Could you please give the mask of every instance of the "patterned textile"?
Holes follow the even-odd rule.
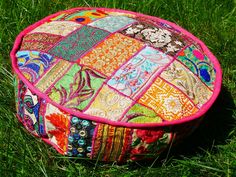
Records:
[[[130,159],[134,161],[137,160],[141,160],[146,158],[148,159],[152,159],[153,156],[156,156],[167,147],[171,140],[171,135],[170,133],[166,133],[162,130],[146,130],[136,129],[132,135],[132,141],[130,155]]]
[[[198,77],[191,73],[180,63],[176,61],[173,63],[161,73],[161,77],[163,78],[174,85],[182,91],[199,107],[200,107],[205,103],[208,101],[212,94],[212,92],[200,81]]]
[[[133,98],[137,95],[139,95],[142,90],[146,88],[145,85],[149,86],[148,85],[148,83],[151,82],[151,78],[156,76],[161,69],[170,62],[171,58],[160,52],[150,47],[147,47],[142,50],[136,55],[132,58],[116,72],[108,82],[107,84],[123,93],[124,94]]]
[[[170,55],[174,55],[179,51],[185,46],[185,43],[182,38],[178,35],[167,30],[168,29],[163,29],[144,23],[139,23],[131,26],[130,26],[122,31],[120,32],[123,34],[142,41],[154,47],[159,49],[165,53],[169,54]]]
[[[63,58],[69,61],[74,61],[78,59],[86,52],[90,49],[96,44],[103,39],[109,35],[109,33],[105,31],[99,29],[86,26],[83,26],[83,27],[77,30],[69,35],[63,40],[58,43],[58,44],[47,52],[51,54],[58,57]]]
[[[84,120],[74,116],[71,118],[70,125],[70,133],[68,137],[68,154],[69,156],[86,157],[90,158],[91,157],[92,143],[92,139],[94,132],[95,126],[93,122],[91,121]]]
[[[47,22],[41,25],[30,32],[31,33],[46,33],[53,34],[57,35],[66,36],[80,27],[81,27],[81,25],[77,23],[68,21],[50,21],[52,22]]]
[[[68,21],[66,20],[72,21],[83,24],[87,24],[93,21],[98,19],[103,18],[106,16],[106,13],[100,10],[89,10],[87,11],[79,11],[73,12],[70,14],[65,14],[62,16],[60,16],[56,19],[59,20],[64,20]]]
[[[93,97],[94,97],[98,90],[101,86],[105,78],[105,77],[94,71],[88,68],[84,67],[83,68],[76,64],[70,68],[70,70],[59,80],[58,80],[48,93],[49,97],[53,100],[61,105],[65,106],[69,108],[77,108],[81,110],[85,108],[89,103]]]
[[[182,118],[193,114],[197,112],[198,110],[195,105],[191,102],[189,98],[187,97],[177,89],[166,82],[162,79],[158,77],[147,91],[138,101],[138,102],[147,106],[155,110],[157,114],[161,116],[164,119],[169,121]]]
[[[19,68],[22,73],[27,79],[28,80],[33,83],[37,81],[39,78],[41,76],[55,63],[56,59],[50,55],[48,54],[36,51],[18,51],[16,55],[18,59],[18,63],[17,63]]]
[[[127,25],[131,24],[137,21],[135,20],[134,19],[123,16],[107,16],[107,17],[97,20],[89,24],[91,26],[106,30],[110,32],[114,32],[119,30]]]
[[[21,50],[35,50],[47,52],[51,47],[61,39],[61,36],[55,35],[44,33],[32,33],[34,34],[29,34],[26,36],[24,38],[21,46]]]
[[[97,46],[89,53],[79,60],[79,63],[100,71],[103,75],[109,76],[117,69],[126,61],[136,53],[140,49],[143,47],[143,44],[131,38],[128,38],[120,34],[116,33],[108,38],[103,42]]]
[[[201,79],[203,83],[204,83],[211,89],[215,88],[214,87],[214,83],[216,75],[216,72],[211,62],[207,56],[205,55],[193,45],[178,53],[178,60],[184,64],[195,74]]]
[[[132,102],[132,100],[119,94],[119,93],[113,90],[106,85],[103,85],[102,89],[100,91],[92,103],[89,107],[85,112],[87,114],[102,117],[106,119],[115,120],[119,120],[125,111]]]
[[[202,116],[212,105],[219,93],[221,81],[221,70],[217,61],[204,44],[178,26],[161,19],[127,11],[102,8],[78,8],[60,12],[44,19],[37,23],[30,26],[19,35],[11,54],[13,67],[15,74],[14,84],[15,88],[17,117],[30,133],[38,137],[55,148],[60,153],[71,157],[92,159],[94,160],[123,162],[157,158],[161,152],[192,132],[200,123]]]
[[[94,159],[98,159],[104,161],[113,161],[117,160],[119,161],[123,161],[127,158],[131,139],[132,130],[129,128],[120,127],[116,127],[105,124],[98,124],[97,131],[95,135],[94,134],[92,157]]]

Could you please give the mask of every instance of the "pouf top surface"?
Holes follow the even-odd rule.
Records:
[[[138,125],[144,126],[157,125],[165,125],[173,123],[179,123],[200,117],[209,109],[219,93],[221,82],[221,72],[219,63],[203,43],[185,30],[170,22],[158,18],[122,10],[99,8],[76,8],[51,15],[24,30],[18,37],[13,50],[13,66],[19,76],[31,89],[33,93],[40,96],[62,110],[83,118],[100,122],[127,126]]]

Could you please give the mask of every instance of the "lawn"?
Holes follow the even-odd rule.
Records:
[[[50,177],[69,176],[102,176],[111,177],[123,176],[127,177],[136,176],[148,176],[152,177],[159,176],[169,177],[176,176],[189,177],[198,176],[236,176],[236,111],[235,107],[236,101],[236,0],[135,0],[50,0],[0,0],[0,176],[46,176]],[[113,163],[107,164],[75,158],[73,159],[59,155],[55,150],[34,137],[28,134],[15,117],[15,112],[13,83],[9,54],[15,39],[19,32],[28,26],[48,15],[61,10],[81,6],[104,7],[124,9],[160,17],[176,23],[189,31],[202,40],[220,61],[223,71],[223,83],[222,90],[216,102],[206,115],[204,120],[201,125],[192,136],[188,138],[177,147],[172,148],[160,156],[156,161],[136,162],[120,165]]]

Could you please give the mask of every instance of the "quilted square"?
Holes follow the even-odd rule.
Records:
[[[83,110],[90,102],[91,100],[96,94],[98,90],[101,86],[105,79],[105,77],[99,73],[85,67],[82,67],[76,64],[74,64],[65,74],[62,78],[61,78],[53,85],[48,93],[49,97],[57,103],[61,105],[65,106],[68,108]]]
[[[80,64],[85,65],[89,67],[99,71],[104,74],[104,75],[109,76],[126,61],[142,48],[144,44],[136,40],[117,33],[110,36],[104,41],[98,45],[90,52],[79,60],[78,61]]]
[[[171,60],[171,57],[170,57],[159,51],[151,47],[145,47],[145,48],[141,50],[138,54],[133,57],[118,70],[111,78],[107,83],[107,84],[116,89],[124,94],[133,98],[134,98],[139,95],[142,90],[146,88],[155,76],[159,73],[161,69],[167,65]]]
[[[192,45],[179,53],[177,59],[181,62],[189,69],[195,74],[211,89],[213,89],[216,75],[216,72],[211,62],[208,57],[201,52],[196,46]]]
[[[62,36],[52,34],[44,33],[31,33],[33,34],[29,34],[23,38],[23,41],[21,47],[20,51],[21,50],[37,50],[46,52],[62,38]]]
[[[132,37],[144,42],[147,43],[153,47],[157,48],[165,53],[173,56],[185,46],[186,44],[180,35],[171,32],[171,31],[164,29],[145,23],[137,23],[139,24],[134,24],[121,31],[121,33],[130,37]]]
[[[82,25],[74,22],[68,21],[50,21],[52,22],[47,22],[39,26],[30,32],[31,33],[46,33],[58,35],[65,36],[74,31],[80,27]]]
[[[132,102],[132,100],[124,96],[113,90],[106,85],[103,85],[102,89],[100,91],[93,101],[92,103],[84,113],[90,115],[102,117],[106,119],[113,120],[118,120],[127,109],[128,107]]]
[[[184,66],[179,62],[178,61],[174,61],[173,63],[162,72],[160,76],[169,82],[174,85],[188,96],[199,108],[209,100],[212,95],[212,91],[205,85],[204,85],[198,77],[191,72]]]
[[[114,32],[119,30],[123,28],[128,25],[133,23],[137,21],[136,20],[125,16],[107,16],[107,17],[97,20],[89,24],[91,26],[106,30],[110,32]]]
[[[101,10],[87,10],[83,11],[79,10],[80,11],[73,12],[69,14],[66,14],[60,18],[58,19],[63,20],[64,20],[68,21],[66,20],[72,21],[83,24],[87,24],[93,22],[95,20],[106,17],[107,15],[106,13]]]
[[[27,79],[28,80],[33,83],[37,81],[44,73],[45,72],[56,62],[56,58],[55,58],[48,54],[36,51],[18,51],[16,55],[16,56],[18,59],[17,63],[19,68],[22,73]]]
[[[91,121],[87,120],[84,120],[78,117],[74,116],[72,116],[70,122],[70,133],[68,137],[68,155],[70,156],[85,157],[89,158],[91,157],[92,145],[92,139],[96,125],[96,124]]]
[[[69,62],[64,60],[60,60],[57,62],[46,72],[44,74],[35,84],[35,87],[41,91],[42,92],[46,92],[53,84],[54,83],[63,76],[72,65],[73,64]]]
[[[55,46],[48,51],[48,53],[58,57],[61,58],[65,59],[69,61],[75,61],[81,57],[84,54],[90,50],[93,46],[97,44],[109,35],[110,33],[103,30],[87,26],[83,26],[83,27],[79,29],[72,33],[62,40]]]
[[[69,131],[69,127],[70,115],[63,112],[61,110],[54,106],[48,103],[47,103],[46,107],[45,118],[45,129],[48,136],[49,141],[57,147],[62,153],[66,153],[67,148]]]
[[[162,117],[164,119],[169,121],[181,119],[181,118],[186,117],[195,113],[199,110],[197,108],[190,100],[190,99],[177,89],[166,82],[162,79],[158,77],[147,91],[138,101],[140,103],[146,105],[146,106],[151,108],[156,111],[156,113]]]

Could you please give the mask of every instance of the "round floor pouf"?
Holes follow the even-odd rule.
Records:
[[[75,157],[95,159],[95,160],[124,162],[155,158],[169,146],[175,144],[194,131],[201,121],[203,116],[215,101],[220,91],[222,77],[219,62],[202,42],[184,29],[172,23],[162,19],[128,11],[103,8],[75,8],[51,15],[25,29],[17,38],[11,53],[12,62],[15,78],[17,116],[28,131],[49,144],[62,154]]]

